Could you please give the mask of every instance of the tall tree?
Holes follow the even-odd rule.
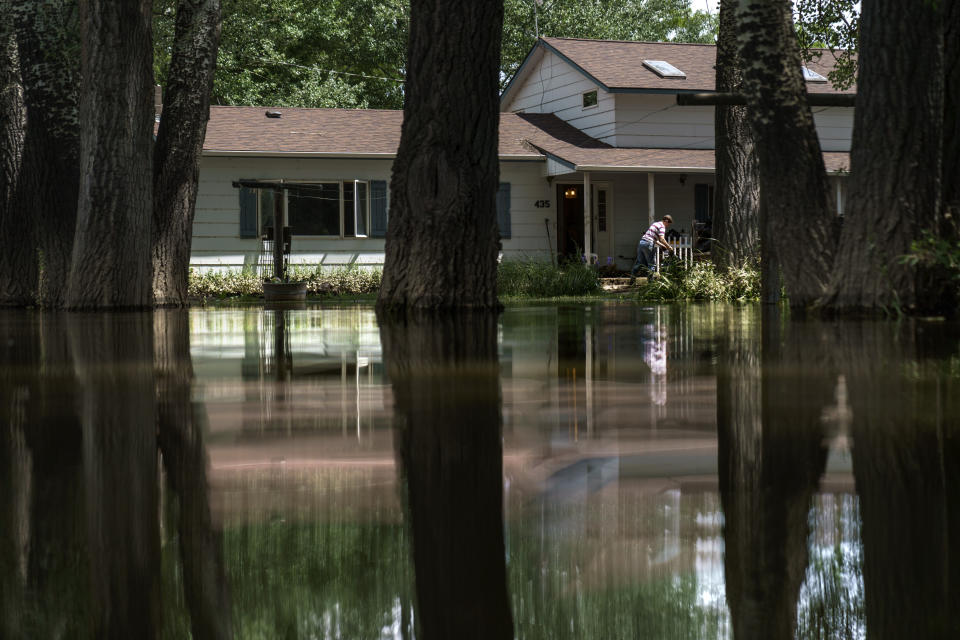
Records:
[[[36,277],[28,233],[31,228],[25,217],[18,214],[18,208],[14,203],[14,197],[20,174],[25,118],[22,84],[20,80],[19,59],[10,0],[0,0],[0,244],[6,249],[0,253],[0,305],[25,303],[33,297],[33,282]]]
[[[152,170],[153,96],[150,0],[116,3],[103,0],[80,0],[80,13],[82,28],[82,75],[84,79],[80,107],[81,137],[81,186],[78,203],[77,224],[66,302],[69,308],[118,308],[145,307],[151,304],[150,230],[152,201]]]
[[[930,306],[930,282],[917,267],[899,261],[925,229],[940,227],[941,179],[944,120],[944,3],[913,1],[910,20],[902,20],[903,2],[877,0],[864,7],[861,25],[858,94],[851,153],[850,208],[841,236],[841,246],[833,276],[828,304],[841,309],[903,308],[911,310]]]
[[[763,195],[761,226],[762,260],[766,260],[768,250],[774,251],[792,306],[807,307],[819,299],[826,290],[836,243],[830,234],[832,215],[827,202],[827,182],[825,169],[802,74],[800,56],[789,3],[776,0],[739,0],[737,15],[740,31],[741,56],[744,62],[744,86],[757,146]],[[780,286],[780,282],[768,277],[763,284],[765,290]]]
[[[427,308],[499,308],[496,291],[496,266],[499,247],[495,204],[499,175],[498,146],[498,67],[503,11],[502,2],[469,3],[450,0],[412,0],[403,128],[391,179],[391,218],[386,240],[383,283],[378,298],[378,307]]]
[[[220,0],[180,0],[177,5],[176,30],[164,98],[163,110],[154,150],[152,251],[153,271],[153,296],[155,304],[184,306],[187,298],[187,280],[199,170],[199,162],[209,114],[210,98],[220,34]]]
[[[13,2],[26,111],[26,124],[21,171],[16,197],[18,213],[17,242],[5,243],[16,255],[17,273],[13,274],[21,292],[17,303],[32,302],[37,296],[46,305],[57,306],[63,303],[73,241],[80,176],[78,163],[79,153],[78,83],[79,79],[79,38],[77,23],[77,3],[71,0],[56,0],[49,2]],[[30,301],[23,300],[24,291],[29,291]]]
[[[714,263],[723,268],[736,267],[756,263],[760,253],[760,192],[759,167],[747,106],[717,105],[715,109],[716,171],[716,192],[713,216],[713,248],[711,252]],[[721,0],[719,10],[719,26],[716,50],[716,92],[740,93],[742,89],[742,65],[737,37],[736,6],[738,0]],[[768,252],[767,261],[773,255]]]

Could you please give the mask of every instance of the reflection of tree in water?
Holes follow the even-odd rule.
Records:
[[[735,638],[794,638],[797,618],[797,600],[808,562],[808,513],[826,462],[825,432],[821,420],[822,410],[833,397],[829,364],[831,355],[824,342],[823,329],[817,323],[785,322],[776,309],[765,308],[761,324],[762,340],[756,340],[756,319],[740,316],[732,309],[720,354],[717,405],[720,486],[725,518],[725,566],[727,595]]]
[[[160,631],[160,557],[157,450],[157,392],[168,405],[158,412],[172,423],[186,415],[184,410],[171,405],[190,396],[181,392],[189,380],[169,365],[185,352],[185,343],[165,352],[172,344],[161,337],[157,348],[168,369],[158,379],[154,367],[153,314],[131,313],[123,314],[39,314],[13,332],[4,324],[5,342],[18,345],[18,380],[3,380],[3,411],[18,417],[2,435],[3,457],[16,463],[5,467],[14,487],[27,487],[30,513],[3,505],[4,531],[20,531],[30,553],[18,589],[21,615],[8,617],[10,591],[4,589],[4,631],[15,627],[27,637],[152,638]],[[172,459],[195,457],[196,449],[189,456],[170,456],[169,477],[190,478],[189,490],[184,483],[172,488],[182,499],[187,491],[199,492],[193,504],[206,503],[205,476],[174,469]],[[195,519],[197,508],[182,507],[180,531],[208,525]],[[202,599],[186,593],[193,618],[203,620]],[[21,390],[28,391],[15,409],[6,401]],[[186,575],[190,578],[189,562],[184,563]]]
[[[862,506],[866,624],[870,638],[960,638],[958,563],[958,514],[960,495],[958,420],[960,413],[960,376],[950,369],[945,354],[957,354],[958,336],[949,326],[863,322],[846,324],[841,357],[847,365],[853,416],[853,455],[855,479]]]
[[[497,356],[497,315],[493,313],[465,313],[433,316],[379,317],[385,364],[394,391],[398,455],[405,481],[407,514],[412,533],[417,601],[417,625],[422,638],[513,638],[513,626],[507,590],[503,528],[501,414],[499,367]]]

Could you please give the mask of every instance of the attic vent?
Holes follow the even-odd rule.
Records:
[[[804,80],[808,82],[827,82],[827,78],[812,70],[802,65],[802,69]]]
[[[278,111],[266,111],[264,115],[268,118],[280,118],[282,117],[282,113]]]
[[[643,60],[643,65],[656,73],[661,77],[670,78],[686,78],[686,74],[666,61],[658,60]]]

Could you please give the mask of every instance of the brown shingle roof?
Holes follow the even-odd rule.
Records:
[[[542,38],[542,43],[570,61],[609,89],[646,90],[715,91],[715,70],[716,46],[706,44],[664,43],[594,40],[563,38]],[[664,60],[685,73],[686,78],[663,78],[643,65],[643,60]],[[832,55],[826,51],[820,58],[803,65],[825,77],[832,68]],[[856,93],[855,87],[842,91],[835,90],[829,82],[806,82],[809,93]]]
[[[403,111],[371,110],[279,108],[212,106],[203,151],[208,154],[233,153],[267,156],[294,153],[339,156],[394,157],[399,143]],[[501,158],[542,158],[544,153],[578,167],[601,167],[642,170],[646,168],[697,170],[710,171],[714,165],[714,150],[615,148],[584,133],[553,114],[524,114],[500,113],[499,154]],[[849,168],[849,153],[824,153],[828,172]],[[266,118],[265,111],[280,111],[281,118]]]

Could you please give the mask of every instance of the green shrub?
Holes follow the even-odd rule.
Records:
[[[550,298],[554,297],[584,295],[598,292],[601,288],[599,278],[596,270],[582,263],[571,263],[560,266],[541,260],[505,260],[498,266],[498,292],[500,296],[519,297]]]
[[[330,269],[318,266],[312,267],[295,267],[290,269],[287,280],[307,282],[307,293],[314,295],[357,295],[374,293],[379,290],[382,273],[380,269],[364,269],[354,266],[349,266]],[[239,296],[258,296],[262,294],[262,278],[251,270],[224,270],[199,272],[190,268],[188,283],[188,297],[202,299],[215,298],[220,299]]]
[[[712,262],[696,262],[689,268],[680,262],[670,262],[662,268],[659,277],[650,279],[647,285],[640,290],[640,298],[649,301],[693,300],[734,301],[758,300],[760,296],[760,272],[758,268],[752,267],[731,268],[726,272],[718,272]]]

